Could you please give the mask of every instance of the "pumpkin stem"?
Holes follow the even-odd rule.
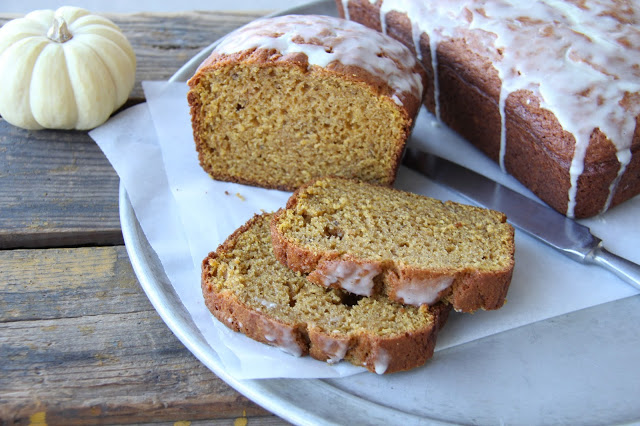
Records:
[[[51,26],[47,33],[48,38],[54,41],[59,43],[63,43],[71,39],[73,36],[68,29],[66,21],[60,16],[54,16],[54,18]]]

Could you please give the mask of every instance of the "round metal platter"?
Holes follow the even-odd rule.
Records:
[[[143,288],[156,310],[171,330],[196,357],[228,384],[266,409],[295,424],[361,424],[376,425],[403,424],[534,424],[547,423],[579,424],[628,423],[640,420],[640,405],[637,400],[640,383],[640,331],[640,296],[635,296],[532,324],[437,352],[425,367],[409,372],[383,376],[365,373],[340,379],[280,379],[238,380],[226,373],[215,351],[203,337],[172,287],[157,256],[145,237],[122,184],[120,190],[120,217],[125,243],[134,270]],[[320,1],[276,14],[312,14],[337,15],[335,1]],[[172,77],[171,81],[186,81],[214,47],[214,43],[189,61]]]

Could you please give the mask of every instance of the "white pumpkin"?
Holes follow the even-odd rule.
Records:
[[[105,122],[111,114],[127,100],[135,81],[136,58],[130,43],[115,24],[109,20],[80,8],[66,6],[55,10],[39,10],[29,13],[24,17],[7,22],[0,30],[0,115],[11,124],[28,129],[91,129]]]

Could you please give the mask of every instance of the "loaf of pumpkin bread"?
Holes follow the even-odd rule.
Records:
[[[255,21],[230,34],[219,43],[190,80],[189,100],[194,138],[201,166],[215,179],[286,190],[293,190],[311,178],[331,174],[385,184],[393,184],[406,141],[422,101],[424,71],[408,48],[399,42],[357,23],[326,16],[306,16],[291,15]]]
[[[442,121],[490,157],[552,207],[567,216],[579,218],[596,215],[640,193],[640,19],[639,2],[550,0],[527,2],[515,0],[430,0],[338,0],[337,5],[341,15],[397,38],[414,51],[428,74],[424,104]]]
[[[499,309],[504,303],[514,267],[514,230],[506,221],[505,215],[499,212],[452,202],[445,202],[391,188],[343,178],[328,177],[318,179],[298,189],[290,198],[286,207],[274,215],[271,230],[275,256],[289,268],[308,275],[307,280],[324,287],[339,288],[361,295],[386,294],[390,299],[409,305],[433,305],[445,300],[458,311],[471,312],[480,309]]]
[[[206,305],[215,317],[228,327],[260,342],[278,347],[294,356],[309,355],[319,360],[334,363],[343,359],[379,374],[401,371],[421,366],[432,356],[437,333],[447,319],[449,307],[441,303],[433,307],[402,306],[382,296],[356,297],[344,291],[319,287],[307,281],[301,274],[291,271],[277,261],[273,253],[269,228],[271,214],[257,215],[236,231],[214,252],[204,259],[202,266],[202,289]]]

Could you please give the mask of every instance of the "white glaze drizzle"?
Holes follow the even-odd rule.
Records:
[[[435,36],[429,38],[429,43],[431,59],[432,73],[433,71],[434,102],[435,116],[438,121],[441,121],[440,104],[440,85],[438,73],[437,45],[437,40]]]
[[[418,306],[424,304],[430,305],[434,303],[438,300],[438,296],[440,292],[450,287],[455,277],[449,276],[426,279],[414,279],[397,283],[396,297],[401,298],[405,304],[414,305]]]
[[[326,16],[302,15],[289,15],[280,17],[257,20],[233,32],[223,39],[213,52],[230,54],[253,49],[274,49],[284,56],[294,53],[304,53],[308,58],[309,64],[324,67],[334,62],[339,62],[346,66],[357,66],[388,83],[394,93],[393,100],[401,105],[401,93],[409,93],[420,98],[423,88],[420,74],[410,71],[417,63],[415,57],[409,49],[400,42],[357,23]],[[397,63],[404,65],[406,70],[399,68]],[[345,0],[344,7],[348,10],[348,1]]]
[[[386,16],[385,15],[381,13],[380,16],[381,32],[386,35],[389,33],[387,33],[387,29]]]
[[[500,115],[500,134],[499,157],[499,165],[502,171],[506,173],[506,169],[504,161],[506,150],[506,112],[505,107],[506,103],[506,99],[509,93],[509,92],[505,90],[501,90],[499,97],[499,102],[498,106]]]
[[[380,9],[380,22],[386,22],[386,14],[392,10],[407,14],[420,33],[426,32],[435,46],[444,38],[453,38],[463,30],[472,30],[494,34],[493,47],[502,51],[502,56],[493,62],[502,81],[499,103],[501,118],[500,153],[499,163],[503,171],[507,139],[506,130],[505,101],[509,94],[517,90],[529,90],[542,100],[540,106],[553,112],[563,128],[574,136],[576,143],[570,169],[567,216],[574,216],[578,180],[584,169],[584,161],[591,134],[598,127],[615,145],[619,167],[618,176],[609,188],[609,196],[603,211],[609,207],[619,181],[631,158],[630,150],[635,124],[635,117],[640,114],[640,101],[637,95],[640,89],[640,9],[631,2],[618,4],[611,0],[595,0],[587,3],[558,0],[543,0],[536,2],[521,2],[517,0],[451,0],[444,2],[426,2],[407,0],[383,0]],[[626,94],[637,94],[628,98],[626,108],[621,105]],[[415,29],[411,28],[415,44]],[[435,71],[438,62],[432,63]]]
[[[332,364],[336,363],[344,359],[349,347],[348,340],[343,340],[335,338],[329,337],[322,337],[320,341],[322,346],[322,351],[329,356],[326,363]]]
[[[373,263],[356,263],[351,261],[339,260],[323,262],[315,272],[317,276],[321,278],[322,284],[328,287],[336,283],[342,288],[352,293],[359,295],[370,296],[372,293],[374,285],[373,279],[381,272],[380,266]]]
[[[421,37],[422,33],[417,25],[412,25],[412,38],[416,55],[418,62],[422,63],[423,58],[421,46]]]
[[[391,358],[387,351],[381,348],[377,348],[374,364],[374,368],[376,373],[380,375],[384,374],[388,368]]]
[[[349,2],[349,0],[341,0],[344,13],[344,19],[349,20],[350,20],[350,16],[348,8]]]
[[[263,334],[265,339],[285,352],[297,357],[302,356],[302,350],[296,340],[295,332],[293,328],[283,325],[277,323],[263,318],[262,322],[263,330]]]
[[[613,197],[615,193],[615,188],[616,188],[626,169],[631,160],[631,149],[623,151],[618,151],[616,155],[621,166],[616,177],[609,187],[609,194],[602,212],[604,212],[608,210],[611,204]]]

